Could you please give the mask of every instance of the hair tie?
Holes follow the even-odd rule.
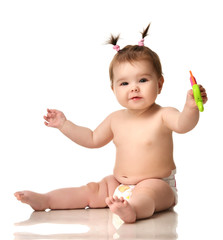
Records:
[[[139,46],[144,46],[144,39],[141,39],[138,43]]]
[[[118,45],[114,45],[113,48],[115,50],[118,52],[120,50],[120,46]]]

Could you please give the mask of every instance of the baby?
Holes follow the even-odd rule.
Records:
[[[118,101],[125,109],[111,113],[94,131],[87,128],[76,125],[67,119],[61,111],[49,109],[46,117],[44,116],[46,126],[57,128],[66,136],[79,145],[89,148],[98,148],[108,144],[112,139],[116,147],[116,160],[113,174],[104,178],[99,182],[91,182],[81,187],[58,189],[45,194],[25,191],[15,193],[16,198],[22,202],[28,204],[35,210],[39,211],[47,209],[75,209],[88,207],[93,208],[102,208],[109,207],[112,212],[116,214],[126,223],[132,223],[139,219],[149,218],[156,212],[166,210],[176,205],[177,201],[177,194],[174,175],[176,167],[173,158],[173,147],[172,132],[185,133],[193,129],[199,121],[199,111],[195,102],[192,89],[188,91],[185,105],[182,113],[171,107],[162,107],[155,103],[157,97],[161,92],[164,81],[161,64],[158,55],[153,51],[144,45],[144,39],[147,35],[150,24],[142,33],[142,39],[138,45],[128,45],[122,49],[117,45],[118,37],[111,37],[109,42],[117,52],[110,65],[110,73],[111,87]],[[199,86],[204,104],[207,102],[207,94],[203,87]]]

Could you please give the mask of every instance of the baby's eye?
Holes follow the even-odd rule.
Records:
[[[143,82],[142,83],[149,81],[147,79],[143,78],[142,79],[141,78],[139,82]]]
[[[124,86],[128,85],[128,82],[123,82],[119,85]]]

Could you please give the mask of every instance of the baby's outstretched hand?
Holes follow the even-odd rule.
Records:
[[[186,100],[188,107],[189,105],[192,109],[193,108],[197,109],[197,106],[195,101],[194,98],[193,90],[191,89],[190,89],[187,94],[187,102]],[[204,105],[207,101],[208,100],[207,95],[205,88],[204,89],[202,85],[198,85],[201,93],[202,101],[203,99],[203,103]]]
[[[56,128],[61,129],[66,121],[67,120],[64,114],[63,113],[63,112],[57,110],[51,109],[47,109],[47,114],[48,115],[44,116],[45,121],[44,124],[49,127],[53,127]]]

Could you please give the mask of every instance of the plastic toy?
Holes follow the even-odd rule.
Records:
[[[189,71],[190,73],[190,77],[191,85],[193,90],[194,98],[200,112],[203,112],[204,111],[203,102],[200,91],[199,86],[197,84],[196,80],[191,71]]]

